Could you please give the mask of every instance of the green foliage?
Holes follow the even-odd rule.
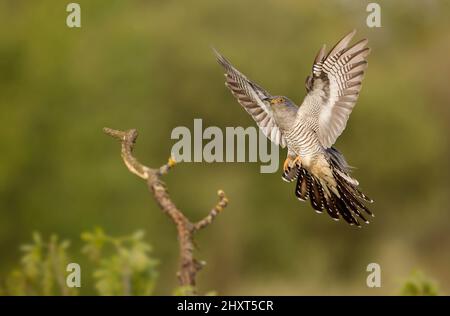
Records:
[[[97,228],[92,231],[82,233],[81,238],[85,243],[82,252],[88,256],[93,265],[93,276],[95,280],[95,287],[99,295],[151,295],[155,287],[157,276],[157,261],[149,255],[151,249],[150,245],[143,240],[145,234],[140,230],[129,236],[115,237],[107,235],[101,228]],[[32,243],[21,246],[23,254],[19,266],[11,271],[0,287],[0,295],[79,295],[78,289],[66,287],[66,280],[67,274],[66,269],[67,264],[74,261],[69,259],[68,250],[70,243],[66,240],[60,241],[57,235],[53,235],[45,242],[39,233],[33,233]]]
[[[138,231],[130,236],[120,237],[116,238],[106,235],[101,228],[97,228],[93,231],[83,233],[81,237],[86,244],[82,251],[89,256],[96,266],[96,269],[93,275],[96,281],[96,289],[100,295],[151,295],[155,286],[157,275],[156,269],[157,261],[149,256],[151,248],[148,244],[143,241],[144,231]]]
[[[193,295],[197,292],[195,292],[195,288],[191,286],[179,286],[174,289],[173,294],[175,296],[188,296]],[[217,296],[217,292],[215,291],[209,291],[200,295],[209,296]]]
[[[401,291],[401,295],[406,296],[434,296],[438,295],[438,289],[437,285],[435,281],[429,278],[419,271],[414,271],[408,279],[403,285]]]
[[[21,248],[23,255],[21,259],[19,267],[13,270],[6,279],[3,293],[11,295],[73,295],[77,294],[77,290],[66,286],[66,265],[71,262],[68,257],[67,250],[70,244],[67,240],[60,241],[57,235],[52,235],[48,241],[44,241],[39,233],[33,233],[32,243],[24,245]]]
[[[173,295],[176,296],[188,296],[193,294],[194,288],[191,286],[177,286],[173,292]]]

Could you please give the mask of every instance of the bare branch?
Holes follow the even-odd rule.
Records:
[[[211,224],[214,220],[216,216],[220,213],[226,208],[228,204],[228,200],[226,196],[225,195],[224,191],[220,190],[217,193],[219,200],[217,203],[207,216],[203,219],[194,224],[194,228],[195,230],[199,230]]]
[[[133,150],[138,134],[136,130],[121,131],[108,128],[102,130],[109,135],[121,141],[121,155],[123,160],[129,171],[146,180],[149,189],[161,210],[168,215],[177,228],[180,256],[180,265],[178,273],[179,282],[181,286],[190,287],[192,290],[190,294],[195,294],[196,277],[197,273],[204,265],[196,260],[193,254],[194,248],[193,237],[195,232],[211,224],[216,216],[227,206],[228,201],[222,189],[218,191],[219,200],[216,205],[205,218],[194,224],[180,211],[172,201],[169,194],[165,183],[161,180],[161,176],[167,173],[175,164],[174,158],[169,158],[167,163],[157,169],[150,168],[140,163],[132,154]]]
[[[121,141],[121,155],[125,164],[131,172],[144,179],[148,179],[148,168],[137,161],[137,160],[132,154],[133,148],[138,135],[137,131],[134,129],[125,132],[108,128],[104,128],[103,131],[107,134]]]

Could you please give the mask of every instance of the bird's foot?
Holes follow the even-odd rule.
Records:
[[[287,156],[286,161],[285,159],[283,166],[283,170],[286,172],[293,168],[296,165],[301,165],[301,160],[300,156],[293,157],[291,156]]]

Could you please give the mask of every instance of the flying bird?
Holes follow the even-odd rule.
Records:
[[[333,145],[345,128],[349,117],[358,99],[370,49],[367,47],[368,39],[363,39],[348,47],[356,31],[354,30],[345,36],[327,53],[325,44],[318,52],[313,62],[311,74],[307,76],[305,83],[307,93],[299,107],[286,96],[273,96],[257,84],[249,79],[234,67],[228,60],[214,49],[218,62],[225,70],[225,84],[245,110],[250,114],[264,134],[274,143],[287,148],[287,157],[283,165],[282,179],[289,182],[296,181],[295,194],[299,200],[304,201],[309,199],[312,206],[319,213],[325,211],[335,220],[342,218],[351,225],[361,226],[359,220],[367,223],[366,214],[374,216],[365,204],[374,202],[360,190],[358,181],[351,176],[351,169],[344,157]]]

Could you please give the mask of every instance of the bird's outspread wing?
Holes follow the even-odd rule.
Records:
[[[282,134],[273,117],[273,115],[269,107],[265,104],[264,99],[270,97],[270,94],[258,85],[250,80],[233,66],[232,66],[230,62],[218,52],[214,49],[218,63],[224,67],[226,80],[225,84],[243,107],[252,117],[256,122],[266,137],[267,137],[274,143],[284,148],[286,146],[286,142]]]
[[[344,130],[349,117],[356,103],[360,91],[365,69],[367,68],[367,62],[366,58],[371,50],[367,46],[368,40],[364,39],[349,47],[348,46],[356,31],[355,30],[348,34],[335,45],[327,55],[324,46],[321,48],[316,57],[312,69],[312,77],[311,88],[306,98],[320,96],[322,99],[322,105],[318,114],[318,136],[321,143],[325,148],[331,147]]]

